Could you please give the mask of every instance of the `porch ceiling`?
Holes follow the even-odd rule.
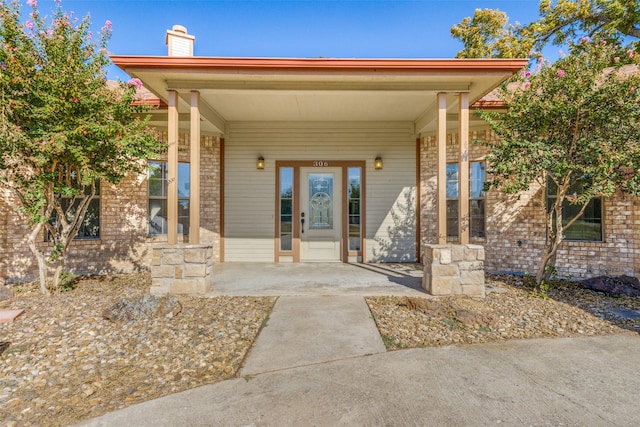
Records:
[[[194,90],[200,91],[201,101],[200,110],[203,132],[224,133],[226,122],[245,121],[404,121],[414,123],[415,133],[436,131],[436,93],[451,92],[448,102],[448,126],[457,127],[457,92],[469,92],[471,103],[475,102],[524,65],[526,60],[348,60],[323,59],[299,60],[291,59],[136,57],[112,56],[113,62],[129,74],[142,80],[146,88],[166,102],[168,98],[168,90],[178,90],[181,99],[179,107],[181,127],[189,127],[189,91]],[[159,111],[152,120],[158,125],[166,120],[166,113]]]

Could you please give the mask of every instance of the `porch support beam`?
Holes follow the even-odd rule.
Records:
[[[200,92],[191,90],[190,95],[190,183],[189,216],[189,243],[198,245],[200,233],[200,142],[201,136],[199,103],[200,105]]]
[[[437,195],[436,199],[437,213],[437,244],[446,244],[447,231],[446,226],[446,148],[447,126],[446,119],[447,97],[447,93],[442,92],[437,94]]]
[[[469,243],[470,227],[470,194],[469,171],[469,93],[461,93],[458,95],[459,99],[459,160],[458,170],[459,182],[459,207],[458,211],[459,215],[458,220],[460,244],[465,245]]]
[[[167,155],[168,169],[167,220],[168,224],[167,239],[168,244],[177,244],[178,224],[178,185],[177,181],[178,161],[179,119],[178,114],[178,92],[170,90],[168,93],[168,151]]]

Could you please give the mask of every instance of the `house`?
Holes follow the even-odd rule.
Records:
[[[486,148],[475,141],[496,137],[474,112],[475,108],[500,108],[500,101],[491,97],[491,91],[526,64],[526,60],[488,59],[430,59],[228,58],[193,56],[194,37],[183,27],[177,26],[167,32],[168,56],[111,56],[114,63],[130,75],[141,80],[148,92],[144,102],[156,105],[150,123],[169,144],[167,158],[149,160],[149,176],[132,176],[117,187],[103,185],[93,211],[93,227],[88,225],[71,248],[70,267],[84,273],[133,270],[152,267],[155,292],[204,292],[211,285],[210,268],[211,262],[425,262],[425,287],[433,293],[484,294],[482,268],[493,271],[534,271],[546,237],[543,217],[537,208],[549,199],[543,187],[510,198],[495,191],[483,193]],[[639,200],[620,194],[612,200],[598,200],[559,252],[558,273],[579,277],[600,274],[635,274],[639,259],[635,222],[640,212]],[[33,274],[35,267],[25,242],[25,221],[12,212],[7,194],[0,208],[3,251],[7,256],[0,274],[13,281]],[[456,255],[462,270],[452,268]]]

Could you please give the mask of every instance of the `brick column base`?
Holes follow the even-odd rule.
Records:
[[[422,287],[432,295],[466,295],[485,297],[484,272],[484,248],[480,245],[427,245],[423,261],[424,270]]]
[[[149,245],[152,252],[151,274],[152,278],[151,295],[182,294],[202,295],[211,290],[213,285],[212,266],[213,246],[209,244],[182,244],[172,245],[164,243]]]

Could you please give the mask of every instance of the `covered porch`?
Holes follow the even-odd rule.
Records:
[[[211,266],[220,261],[302,262],[315,256],[305,256],[304,247],[314,248],[310,230],[310,206],[293,204],[286,213],[277,206],[283,206],[282,178],[287,171],[292,177],[293,202],[309,198],[299,177],[303,173],[342,176],[342,188],[336,187],[336,201],[343,201],[336,211],[335,234],[329,237],[338,249],[329,261],[384,261],[393,257],[377,259],[372,250],[392,215],[400,194],[386,185],[402,174],[402,180],[394,184],[407,196],[406,232],[402,240],[389,251],[402,252],[402,260],[422,262],[428,245],[447,244],[447,132],[458,133],[459,200],[469,200],[469,129],[482,125],[470,107],[524,65],[526,60],[484,59],[340,59],[226,58],[193,56],[193,38],[181,26],[167,32],[168,56],[112,56],[113,62],[133,77],[139,78],[168,108],[154,111],[151,124],[166,130],[168,137],[167,245],[178,247],[178,141],[181,133],[189,135],[190,181],[188,243],[196,246],[207,243],[201,241],[203,215],[211,215],[201,208],[201,180],[213,180],[222,200],[216,218],[220,225],[220,245],[213,250],[203,270],[215,273]],[[421,195],[421,172],[425,166],[420,147],[424,136],[437,137],[436,199],[426,207]],[[219,177],[203,176],[201,170],[200,143],[204,135],[213,135],[221,139]],[[457,245],[469,244],[469,205],[459,203]],[[351,170],[358,170],[359,216],[352,221],[351,200],[346,197]],[[437,211],[436,238],[422,234],[425,209]],[[342,141],[328,145],[326,134],[337,134]],[[180,275],[192,266],[180,265]],[[318,241],[326,247],[327,236]],[[402,152],[389,149],[402,145]],[[440,273],[453,271],[445,266]]]

